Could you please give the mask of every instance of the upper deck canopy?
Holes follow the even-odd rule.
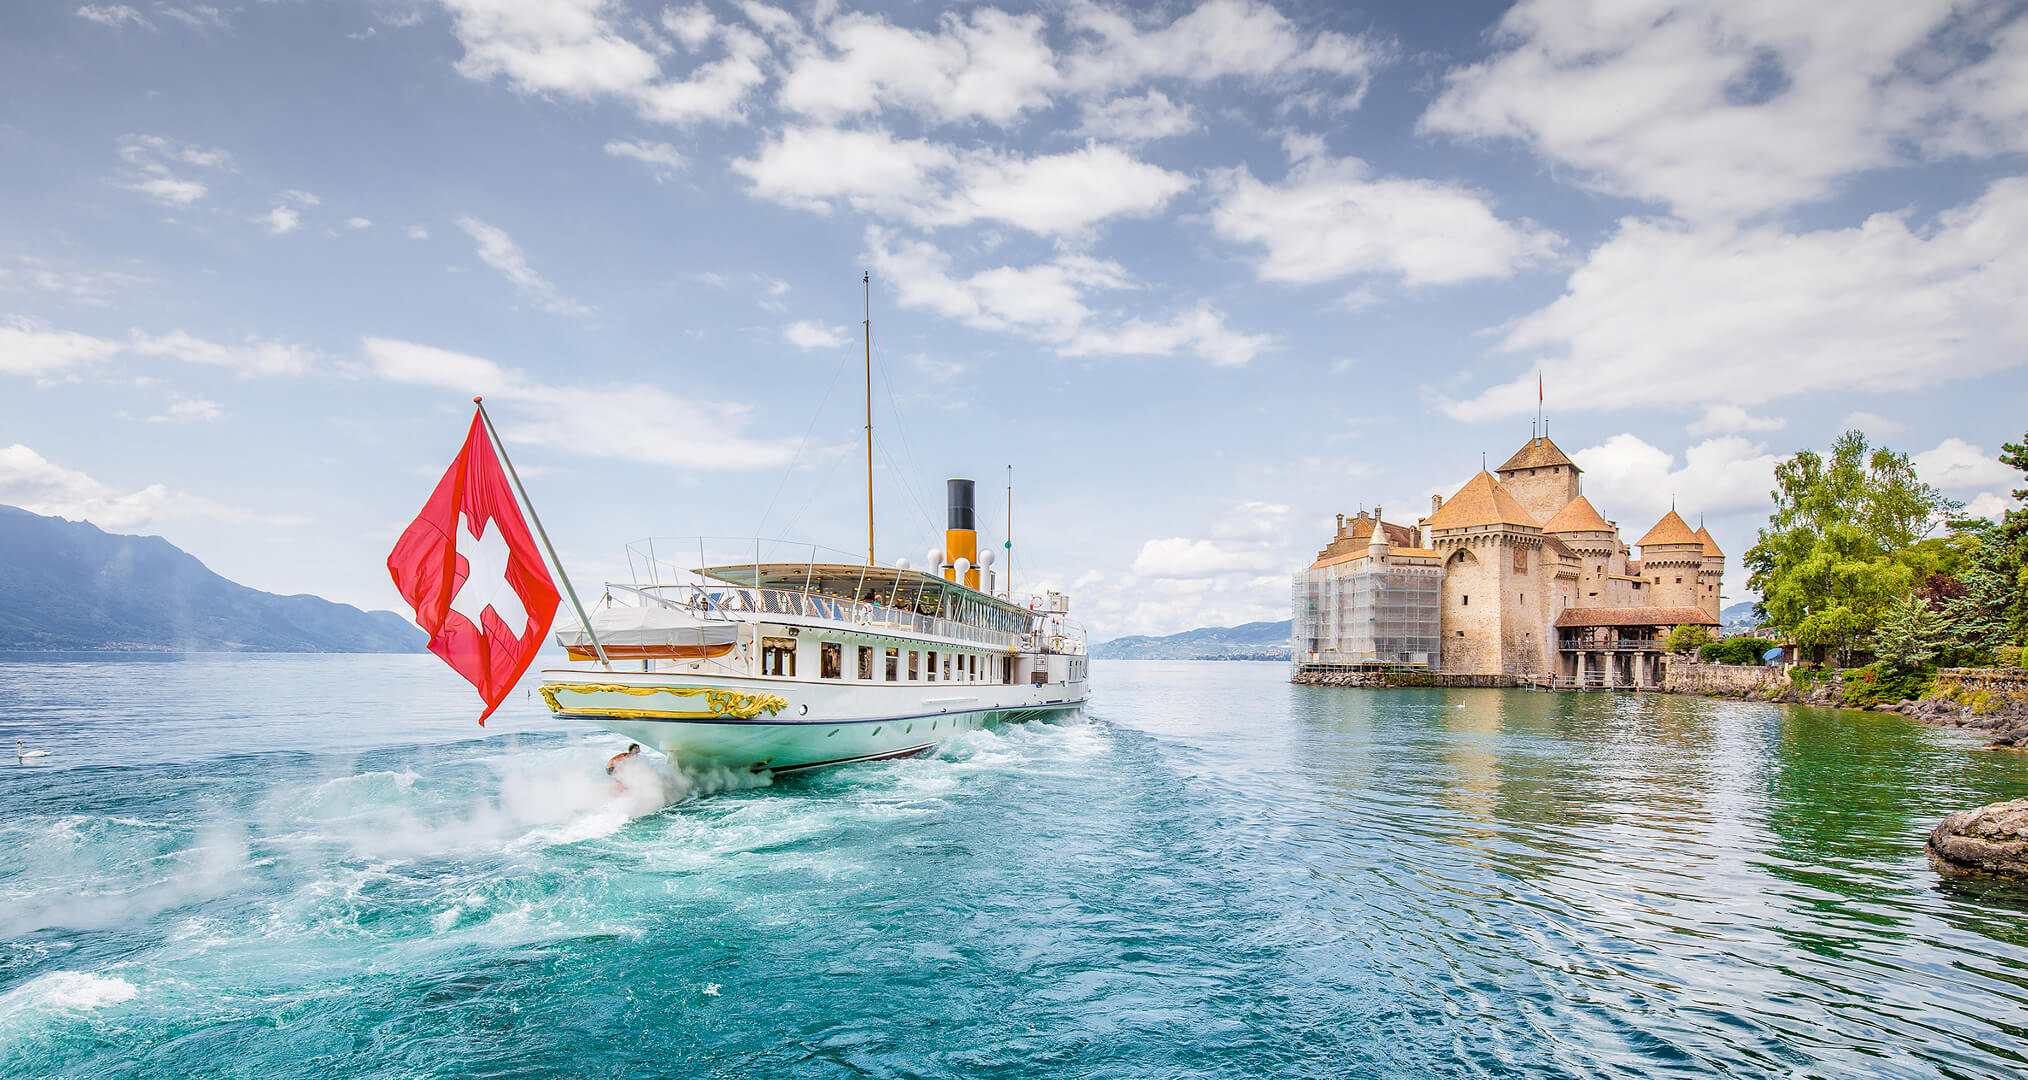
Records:
[[[704,567],[699,573],[704,577],[739,586],[814,592],[829,596],[887,604],[926,613],[961,612],[963,604],[946,608],[946,600],[969,603],[979,610],[1027,618],[1036,614],[1025,607],[927,572],[849,563],[769,563],[765,562]]]

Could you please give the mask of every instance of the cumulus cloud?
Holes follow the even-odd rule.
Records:
[[[880,16],[852,13],[832,18],[822,29],[823,47],[809,49],[784,74],[778,100],[786,109],[819,119],[833,120],[895,106],[940,120],[955,121],[977,118],[1005,126],[1025,112],[1046,106],[1059,79],[1050,47],[1044,39],[1044,20],[1038,15],[1012,15],[994,8],[975,8],[968,19],[946,11],[935,33],[896,26]]]
[[[846,341],[842,327],[828,327],[811,320],[798,320],[785,328],[784,335],[788,341],[797,346],[806,349],[838,347]]]
[[[1502,278],[1555,252],[1558,237],[1527,222],[1512,223],[1499,218],[1481,195],[1459,185],[1426,180],[1377,178],[1359,158],[1332,159],[1304,140],[1290,142],[1298,161],[1281,184],[1262,183],[1244,166],[1215,174],[1219,200],[1211,215],[1214,230],[1227,241],[1266,248],[1256,267],[1262,279],[1309,284],[1360,273],[1394,274],[1410,285],[1447,284],[1482,278]]]
[[[2021,474],[1981,448],[1956,437],[1945,438],[1936,448],[1911,455],[1911,460],[1918,475],[1926,482],[1946,492],[1961,493],[1983,488],[2005,486],[2019,481]]]
[[[319,197],[306,191],[289,190],[281,193],[276,197],[275,205],[265,214],[258,216],[252,220],[265,226],[272,235],[281,235],[294,231],[300,222],[301,209],[321,204]]]
[[[1248,335],[1228,329],[1221,313],[1202,305],[1154,321],[1137,317],[1108,325],[1097,317],[1085,298],[1089,292],[1133,289],[1136,283],[1119,263],[1077,254],[1062,254],[1048,262],[1023,267],[999,266],[962,277],[951,274],[949,256],[929,243],[899,238],[877,227],[868,229],[869,259],[883,279],[895,282],[903,307],[927,309],[981,329],[1014,332],[1053,345],[1062,355],[1169,355],[1187,351],[1219,365],[1242,366],[1273,341],[1270,335]]]
[[[1753,415],[1739,406],[1727,404],[1718,404],[1710,407],[1703,417],[1689,425],[1688,433],[1693,436],[1747,432],[1762,432],[1778,430],[1785,426],[1786,420],[1779,417],[1762,417]]]
[[[347,229],[356,230],[362,230],[372,227],[373,223],[369,218],[355,216],[347,219],[344,224]]]
[[[117,30],[127,25],[134,25],[149,29],[155,28],[137,9],[124,4],[86,4],[76,10],[77,16]]]
[[[1952,153],[2000,152],[2028,147],[2028,101],[2019,74],[2028,59],[2028,26],[1993,26],[1995,9],[1970,9],[1947,0],[1835,5],[1699,0],[1599,4],[1578,0],[1525,0],[1506,11],[1495,33],[1496,54],[1446,74],[1443,91],[1421,118],[1422,129],[1477,139],[1517,140],[1544,159],[1568,167],[1597,190],[1659,203],[1685,218],[1738,218],[1828,197],[1841,178],[1863,170]],[[1982,38],[1991,49],[1961,49],[1965,37]]]
[[[683,60],[659,45],[650,26],[630,18],[623,6],[607,0],[443,0],[452,15],[453,30],[466,52],[456,65],[460,74],[479,82],[498,79],[527,94],[551,94],[582,101],[609,99],[623,103],[650,122],[681,124],[703,121],[733,122],[743,118],[749,95],[765,81],[768,45],[745,26],[720,22],[700,5],[665,11],[662,28],[676,37],[689,56],[715,45],[716,59],[694,61],[686,72],[664,73],[663,60]]]
[[[1693,522],[1700,513],[1717,516],[1767,509],[1774,486],[1774,468],[1782,458],[1740,435],[1721,435],[1689,446],[1679,467],[1675,456],[1627,432],[1570,455],[1584,471],[1585,495],[1604,513],[1617,515],[1630,542],[1673,507]]]
[[[545,446],[588,456],[629,460],[646,464],[721,469],[774,468],[791,463],[795,441],[754,438],[744,433],[754,419],[751,406],[707,401],[649,384],[581,386],[547,384],[485,358],[394,339],[368,337],[362,347],[371,374],[393,382],[450,389],[521,410],[526,418],[503,423],[503,436],[517,444]]]
[[[206,184],[187,175],[187,167],[211,171],[231,171],[231,158],[224,152],[153,135],[127,135],[117,142],[117,153],[127,168],[120,185],[143,193],[158,203],[170,206],[187,206],[202,198],[209,191]]]
[[[163,412],[147,418],[149,422],[170,423],[208,422],[220,419],[225,415],[223,408],[219,403],[205,398],[172,392],[170,402]]]
[[[1150,578],[1204,578],[1236,574],[1257,574],[1282,569],[1272,553],[1259,549],[1224,545],[1212,540],[1174,537],[1146,540],[1132,565],[1133,574]]]
[[[406,233],[407,237],[412,240],[427,240],[430,234],[427,228],[421,225],[413,225],[407,228]]]
[[[530,266],[522,250],[503,229],[470,216],[461,216],[455,221],[477,244],[477,255],[481,260],[500,273],[522,293],[545,310],[572,316],[586,316],[591,314],[591,309],[561,294],[555,286]]]
[[[305,520],[294,516],[268,516],[176,490],[156,482],[136,490],[121,490],[81,472],[55,464],[25,445],[16,444],[0,449],[0,503],[18,506],[33,513],[87,521],[109,531],[126,531],[145,524],[201,518],[228,522],[297,525]]]
[[[1265,85],[1290,87],[1305,76],[1327,76],[1339,81],[1338,98],[1349,105],[1359,102],[1372,75],[1385,63],[1389,50],[1377,39],[1328,31],[1305,33],[1272,6],[1255,0],[1208,0],[1166,25],[1150,26],[1129,10],[1092,2],[1072,4],[1066,17],[1080,38],[1064,64],[1066,82],[1083,90],[1101,90],[1130,86],[1148,79],[1165,78],[1205,83],[1225,78]]]
[[[1185,134],[1198,129],[1199,123],[1190,105],[1175,103],[1159,90],[1150,89],[1146,94],[1085,103],[1082,112],[1082,122],[1071,134],[1122,141],[1139,142]]]
[[[990,150],[959,151],[925,140],[900,140],[887,131],[797,127],[780,132],[760,147],[754,157],[735,160],[732,167],[748,179],[752,195],[828,215],[840,203],[866,213],[928,228],[996,221],[1047,236],[1076,233],[1110,217],[1144,215],[1160,210],[1171,198],[1191,185],[1189,177],[1137,159],[1118,147],[1095,145],[1060,154],[1021,157]]]
[[[673,146],[665,142],[613,139],[604,144],[604,152],[609,155],[626,158],[648,165],[653,169],[653,175],[658,182],[666,181],[685,166],[685,159]]]
[[[1565,391],[1563,408],[1752,406],[1791,396],[1834,390],[1896,391],[2019,365],[2028,342],[2028,311],[2017,300],[2028,291],[2028,177],[1996,181],[1975,203],[1941,214],[1928,228],[1912,225],[1906,213],[1878,213],[1856,227],[1792,234],[1778,227],[1700,226],[1668,221],[1628,220],[1569,277],[1563,297],[1514,323],[1500,343],[1505,351],[1547,353],[1510,381],[1444,407],[1456,419],[1475,421],[1534,410],[1537,366]]]

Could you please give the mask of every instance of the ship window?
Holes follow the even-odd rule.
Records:
[[[919,667],[920,655],[918,651],[912,650],[908,654],[908,679],[912,681],[919,679]]]
[[[947,656],[944,661],[944,676],[947,681],[951,678],[951,661]]]
[[[861,645],[857,649],[857,679],[871,682],[874,678],[874,647]]]
[[[794,639],[769,637],[762,640],[762,674],[778,676],[795,676],[795,663],[796,643]]]
[[[975,681],[978,677],[978,660],[979,658],[977,654],[973,654],[969,657],[970,673],[970,677]]]
[[[937,653],[931,650],[928,654],[927,667],[928,665],[928,677],[929,681],[935,681],[937,677]]]
[[[899,648],[887,648],[885,652],[885,671],[886,681],[892,682],[899,680]]]
[[[820,676],[825,679],[842,679],[842,644],[835,642],[823,642],[820,648]]]

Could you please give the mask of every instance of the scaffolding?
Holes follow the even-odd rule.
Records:
[[[1367,558],[1306,569],[1292,579],[1293,659],[1298,667],[1368,667],[1441,669],[1441,587],[1444,570],[1439,566],[1401,563]]]

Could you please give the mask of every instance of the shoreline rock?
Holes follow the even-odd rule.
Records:
[[[2018,799],[1950,814],[1930,832],[1926,847],[1938,870],[1956,871],[1970,870],[2028,880],[2028,799]]]

